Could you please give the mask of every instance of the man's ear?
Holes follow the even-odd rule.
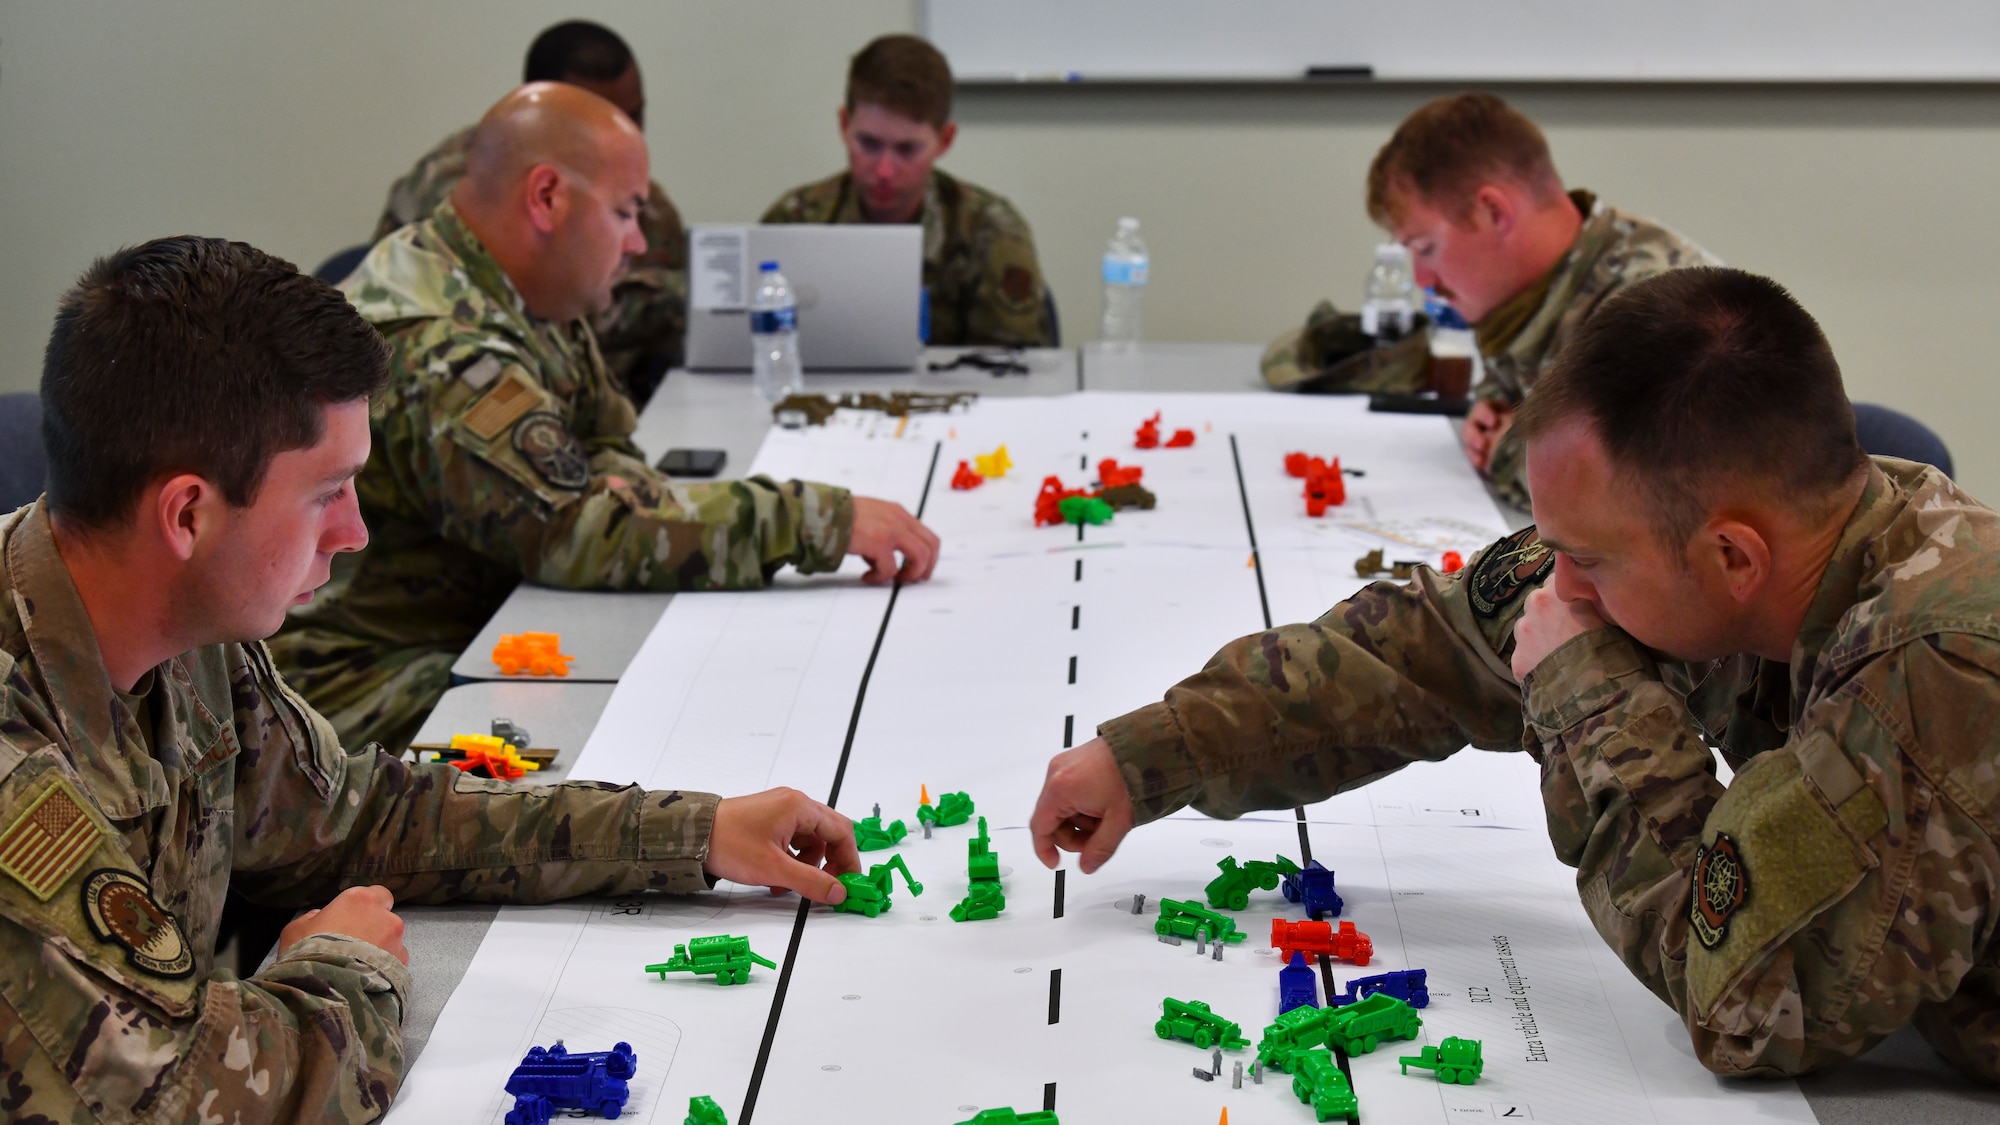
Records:
[[[530,224],[538,232],[545,235],[552,233],[560,226],[568,207],[569,182],[564,174],[552,165],[539,164],[532,167],[525,178],[524,191],[524,204]]]
[[[845,104],[837,108],[837,119],[839,132],[844,141],[847,136],[850,119],[850,110]]]
[[[198,475],[185,473],[171,477],[160,485],[152,504],[141,508],[152,513],[154,527],[145,530],[159,536],[171,555],[184,562],[191,560],[204,540],[217,534],[221,515],[220,508],[226,501],[217,488]]]
[[[1719,579],[1739,606],[1747,604],[1762,593],[1772,573],[1772,556],[1768,541],[1760,530],[1747,523],[1732,518],[1714,517],[1695,536],[1691,561],[1698,567],[1707,567]]]
[[[1485,184],[1477,190],[1473,198],[1471,210],[1477,224],[1491,229],[1503,236],[1512,233],[1518,220],[1517,202],[1511,193],[1494,184]]]
[[[948,121],[938,129],[939,142],[935,159],[941,159],[951,148],[956,138],[958,130],[956,122]]]

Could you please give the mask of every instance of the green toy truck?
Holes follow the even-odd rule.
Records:
[[[1283,1013],[1264,1029],[1257,1048],[1258,1060],[1263,1066],[1285,1072],[1293,1071],[1296,1057],[1328,1044],[1328,1029],[1335,1009],[1302,1006]]]
[[[995,919],[1005,908],[1005,898],[1001,888],[997,854],[991,849],[986,818],[979,817],[977,834],[968,841],[968,866],[969,886],[967,896],[948,912],[954,922]]]
[[[1325,1122],[1339,1116],[1355,1122],[1359,1120],[1358,1100],[1347,1078],[1330,1052],[1314,1051],[1301,1055],[1293,1081],[1293,1091],[1297,1097],[1314,1111],[1317,1121]]]
[[[1214,1014],[1207,1003],[1198,1001],[1182,1001],[1169,997],[1162,1000],[1163,1015],[1155,1024],[1156,1035],[1163,1040],[1179,1039],[1187,1041],[1204,1050],[1217,1046],[1229,1050],[1238,1050],[1249,1045],[1249,1041],[1242,1036],[1239,1025]]]
[[[1328,1043],[1352,1055],[1371,1053],[1382,1039],[1403,1040],[1414,1038],[1422,1024],[1421,1019],[1406,1002],[1384,993],[1375,993],[1355,1003],[1331,1010],[1328,1026]]]
[[[1208,906],[1217,909],[1243,910],[1247,907],[1251,889],[1275,890],[1283,877],[1300,874],[1298,864],[1280,855],[1272,861],[1253,860],[1240,864],[1232,855],[1217,862],[1222,874],[1208,884],[1205,890]]]
[[[1473,1085],[1483,1073],[1482,1041],[1457,1037],[1446,1037],[1438,1046],[1423,1046],[1418,1057],[1400,1057],[1399,1062],[1405,1075],[1411,1066],[1432,1070],[1440,1083]]]
[[[865,875],[857,872],[839,875],[839,880],[847,890],[847,898],[831,908],[837,912],[857,913],[873,918],[892,907],[891,892],[893,888],[893,872],[900,871],[912,895],[922,895],[923,885],[915,880],[900,853],[886,863],[873,865]]]
[[[864,852],[890,848],[907,836],[908,830],[903,820],[890,821],[885,827],[879,815],[855,821],[854,828],[857,849]]]
[[[1057,1116],[1053,1111],[1035,1111],[1018,1113],[1010,1107],[1000,1107],[983,1110],[958,1125],[1060,1125]]]
[[[1206,909],[1191,901],[1160,899],[1160,915],[1154,925],[1157,935],[1187,938],[1195,936],[1198,930],[1205,931],[1208,939],[1230,943],[1242,942],[1246,936],[1238,930],[1233,920]]]
[[[967,823],[974,811],[974,803],[966,792],[961,791],[941,794],[935,806],[928,802],[921,803],[916,814],[918,821],[935,827],[951,827]]]
[[[752,964],[774,969],[778,966],[751,951],[748,937],[718,935],[693,939],[685,944],[676,944],[670,961],[645,966],[645,971],[657,973],[662,981],[668,972],[688,972],[698,975],[713,975],[718,985],[744,984],[749,980]]]

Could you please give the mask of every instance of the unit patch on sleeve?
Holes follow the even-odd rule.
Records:
[[[193,972],[192,953],[174,918],[153,901],[148,884],[133,874],[115,869],[101,869],[89,874],[82,887],[84,914],[92,932],[99,940],[114,942],[125,950],[128,963],[148,973],[168,979],[184,978]]]
[[[1540,541],[1536,527],[1528,526],[1499,541],[1482,555],[1466,580],[1470,604],[1477,615],[1491,619],[1520,595],[1523,590],[1544,580],[1554,566],[1555,553]]]
[[[1696,937],[1705,948],[1713,950],[1725,940],[1729,919],[1747,901],[1749,882],[1746,869],[1733,840],[1727,834],[1718,834],[1714,843],[1700,851],[1692,873],[1690,901],[1690,921]]]
[[[83,803],[67,780],[59,777],[0,834],[0,871],[15,879],[41,900],[46,902],[98,845],[103,833],[84,811]]]
[[[544,480],[558,488],[580,490],[589,484],[589,463],[581,444],[557,416],[547,411],[527,415],[514,429],[513,441],[515,448]]]
[[[491,441],[538,404],[540,397],[527,379],[511,371],[508,376],[485,393],[462,417],[465,427],[483,440]]]

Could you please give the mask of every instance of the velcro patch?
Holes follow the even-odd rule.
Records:
[[[194,971],[191,951],[174,918],[154,901],[148,884],[139,877],[118,869],[95,870],[84,882],[82,892],[84,915],[93,934],[101,941],[110,941],[125,949],[127,961],[135,967],[156,976],[172,979],[184,978]]]
[[[1494,618],[1526,589],[1543,581],[1554,567],[1555,553],[1540,541],[1536,527],[1530,525],[1497,542],[1481,556],[1466,579],[1468,599],[1476,615],[1489,619]]]
[[[484,353],[474,362],[467,365],[458,374],[459,379],[475,390],[484,390],[501,372],[503,365],[499,357],[491,353]]]
[[[1004,295],[1010,302],[1021,303],[1028,301],[1035,294],[1034,275],[1024,267],[1017,265],[1008,265],[1002,273],[1001,288]]]
[[[0,871],[17,880],[41,901],[47,901],[94,850],[104,834],[84,810],[84,804],[66,779],[59,777],[0,835]]]
[[[468,430],[482,439],[490,441],[504,432],[520,418],[534,409],[540,400],[535,387],[523,376],[511,373],[479,399],[464,415],[463,422]]]
[[[513,446],[545,481],[556,487],[568,490],[580,490],[587,486],[590,480],[588,459],[578,439],[554,413],[538,412],[527,416],[514,429]]]

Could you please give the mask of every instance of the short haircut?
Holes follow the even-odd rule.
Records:
[[[1677,556],[1720,504],[1745,493],[1788,501],[1814,519],[1831,510],[1868,461],[1857,440],[1854,417],[1832,349],[1817,323],[1782,286],[1768,278],[1725,268],[1688,268],[1660,274],[1617,292],[1596,309],[1537,382],[1517,415],[1515,427],[1529,443],[1565,421],[1582,418],[1601,442],[1614,469],[1653,509],[1653,527],[1661,543]]]
[[[339,291],[273,256],[239,242],[182,235],[124,249],[95,262],[61,300],[46,351],[40,390],[47,461],[47,502],[51,512],[83,529],[105,529],[125,523],[146,486],[166,476],[191,472],[215,484],[232,506],[252,504],[273,457],[284,451],[311,447],[322,437],[324,406],[370,397],[385,382],[388,360],[387,345]]]
[[[1543,133],[1530,119],[1491,94],[1473,93],[1433,100],[1407,117],[1372,161],[1367,178],[1367,210],[1373,222],[1390,228],[1399,220],[1410,197],[1457,218],[1465,214],[1480,186],[1507,179],[1532,189],[1544,204],[1562,193],[1562,185]]]
[[[543,81],[560,82],[574,77],[607,83],[621,77],[634,63],[633,54],[624,40],[610,29],[590,21],[574,20],[557,24],[545,30],[534,40],[527,54],[524,69],[524,83]]]
[[[927,41],[914,35],[896,34],[876,38],[851,59],[844,102],[850,113],[858,104],[870,103],[941,130],[950,120],[953,95],[953,78],[947,59]]]

